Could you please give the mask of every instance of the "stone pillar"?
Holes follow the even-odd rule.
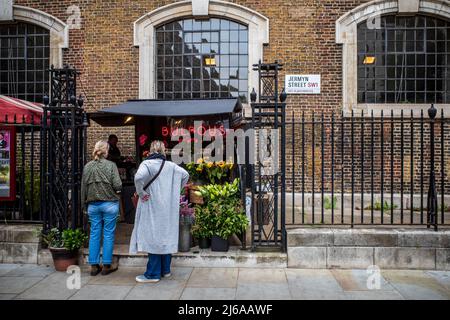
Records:
[[[12,21],[13,19],[13,0],[0,0],[0,21]]]

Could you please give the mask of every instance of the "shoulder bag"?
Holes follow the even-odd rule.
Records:
[[[157,179],[161,172],[165,164],[165,161],[167,160],[162,160],[162,162],[161,166],[159,170],[153,178],[144,186],[143,190],[145,190]],[[137,208],[139,199],[139,196],[137,192],[135,192],[132,197],[133,206],[136,208]],[[148,167],[147,168],[150,174]]]

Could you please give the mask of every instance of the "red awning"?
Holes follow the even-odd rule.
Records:
[[[0,122],[7,123],[19,123],[31,124],[33,119],[34,124],[40,124],[43,113],[43,104],[35,103],[2,95],[0,95]]]

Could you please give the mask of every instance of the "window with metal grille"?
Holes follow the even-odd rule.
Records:
[[[248,101],[248,27],[239,23],[225,19],[213,18],[205,20],[186,19],[172,22],[161,26],[156,29],[156,61],[157,99],[184,99],[207,98],[240,97],[242,102]]]
[[[49,54],[50,50],[49,43],[49,31],[38,26],[25,23],[15,23],[11,24],[0,24],[0,94],[14,97],[34,102],[42,102],[44,93],[48,92],[49,84],[49,77],[48,73],[49,65]]]
[[[358,49],[358,103],[450,103],[450,22],[433,17],[420,15],[412,16],[398,16],[390,15],[381,17],[380,28],[375,28],[365,22],[358,25],[357,43]]]

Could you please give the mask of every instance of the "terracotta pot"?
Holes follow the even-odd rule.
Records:
[[[49,248],[50,251],[54,262],[55,270],[65,272],[69,266],[74,265],[78,265],[79,251],[80,250],[70,251],[64,248]]]

